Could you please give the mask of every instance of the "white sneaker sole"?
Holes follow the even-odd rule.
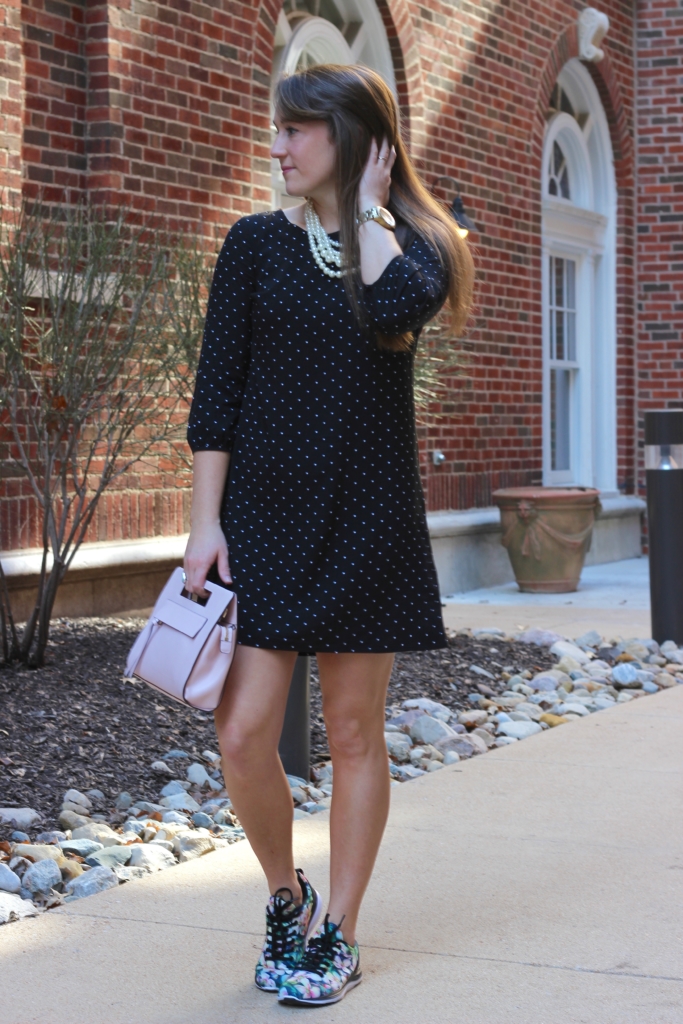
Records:
[[[291,995],[284,995],[280,994],[278,1002],[284,1005],[292,1005],[309,1007],[328,1005],[337,1003],[343,999],[348,991],[360,984],[362,980],[362,972],[359,971],[350,977],[343,989],[328,998],[306,999]]]

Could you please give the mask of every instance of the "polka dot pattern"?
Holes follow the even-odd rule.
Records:
[[[193,451],[216,450],[233,452],[221,513],[239,609],[239,642],[245,646],[316,652],[380,652],[430,649],[445,646],[438,584],[430,544],[419,475],[412,392],[413,354],[381,351],[357,326],[341,282],[324,276],[313,262],[306,233],[278,211],[241,218],[229,231],[215,268],[187,438]],[[382,332],[418,331],[439,310],[446,296],[446,279],[435,252],[420,238],[404,254],[392,260],[377,282],[364,288],[363,301],[369,322]]]

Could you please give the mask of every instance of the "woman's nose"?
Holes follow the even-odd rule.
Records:
[[[271,156],[274,158],[281,158],[286,155],[286,148],[283,140],[279,133],[278,134],[273,143],[271,150]]]

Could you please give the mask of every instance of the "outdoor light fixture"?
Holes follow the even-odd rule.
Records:
[[[460,187],[456,179],[448,175],[443,175],[436,178],[432,184],[430,191],[433,193],[434,189],[440,182],[445,181],[453,184],[456,192],[450,207],[451,212],[456,222],[458,232],[461,238],[465,239],[470,232],[478,232],[476,224],[468,216],[465,211],[463,201],[460,192]]]
[[[652,636],[660,644],[669,639],[679,645],[683,644],[683,409],[645,411],[645,462],[647,487]]]

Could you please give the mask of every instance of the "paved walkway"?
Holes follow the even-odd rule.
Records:
[[[514,582],[445,597],[444,620],[450,628],[494,626],[511,632],[531,625],[554,630],[571,638],[596,628],[603,636],[646,637],[651,636],[649,580],[649,563],[646,557],[585,567],[576,593],[554,594],[522,594]]]
[[[683,686],[578,720],[393,789],[391,820],[360,923],[365,982],[337,1007],[315,1011],[319,1024],[416,1024],[421,1021],[474,1024],[679,1024],[683,1019],[683,952],[680,892],[683,881],[683,826],[681,816]],[[34,919],[0,929],[0,998],[2,1024],[241,1024],[298,1019],[307,1012],[283,1007],[251,986],[252,971],[261,941],[265,889],[249,845],[242,844]],[[296,824],[297,859],[319,887],[326,883],[327,815]]]

